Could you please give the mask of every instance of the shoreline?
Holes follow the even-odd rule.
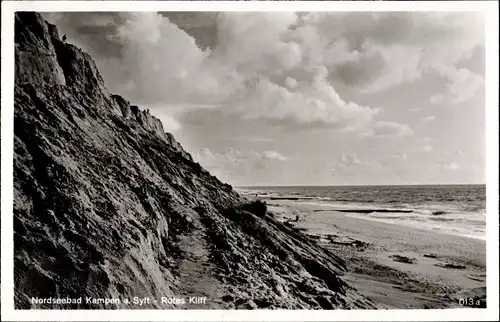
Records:
[[[341,212],[355,218],[374,221],[392,225],[408,227],[412,229],[417,229],[435,233],[450,235],[486,241],[486,234],[484,218],[485,214],[481,215],[477,212],[462,212],[462,216],[466,214],[469,223],[465,225],[458,224],[456,210],[447,210],[439,206],[433,205],[426,207],[409,207],[406,205],[398,207],[386,204],[381,204],[375,205],[359,203],[341,203],[324,200],[319,200],[313,197],[293,196],[278,196],[274,194],[265,195],[240,192],[246,197],[250,199],[256,199],[272,203],[276,203],[283,204],[292,203],[300,205],[307,205],[313,207],[313,212],[322,212],[326,211]],[[400,213],[409,216],[403,221],[404,217],[399,217]],[[474,222],[474,227],[468,226]],[[482,218],[472,218],[478,216]]]
[[[328,209],[329,205],[321,205],[291,200],[269,200],[258,198],[266,202],[269,211],[279,220],[296,227],[325,248],[339,256],[346,262],[349,271],[342,278],[364,295],[371,299],[383,309],[432,308],[454,308],[461,307],[459,299],[469,297],[479,300],[480,306],[485,305],[486,291],[486,245],[485,240],[436,232],[364,218],[355,217],[343,212]],[[299,221],[295,222],[298,214]]]
[[[402,221],[398,223],[380,218],[368,216],[365,214],[378,213],[405,213],[409,214],[416,213],[414,209],[392,208],[385,207],[377,208],[356,205],[334,204],[326,202],[317,202],[296,200],[297,203],[305,205],[314,206],[315,208],[312,212],[321,212],[325,211],[334,212],[340,212],[350,217],[365,220],[379,222],[390,225],[409,227],[410,228],[425,231],[431,233],[435,233],[479,240],[486,241],[486,234],[461,234],[454,231],[444,230],[430,230],[429,227],[421,226],[412,226],[410,221]],[[439,220],[441,217],[439,212],[434,217]],[[282,199],[279,201],[289,200],[291,199]]]

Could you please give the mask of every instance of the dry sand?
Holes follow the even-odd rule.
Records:
[[[287,200],[267,200],[269,211],[273,213],[280,219],[302,229],[320,244],[343,258],[349,266],[349,272],[343,278],[360,292],[380,305],[380,308],[436,308],[459,307],[464,303],[459,299],[474,299],[474,306],[486,306],[486,243],[481,240],[434,232],[358,218],[354,218],[340,212],[332,211],[331,207],[304,202]],[[298,213],[300,221],[294,222]]]

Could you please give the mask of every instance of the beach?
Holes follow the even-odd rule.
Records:
[[[348,213],[332,210],[331,205],[298,200],[293,200],[259,197],[268,204],[268,211],[284,223],[296,227],[325,248],[345,260],[348,266],[348,272],[342,278],[362,294],[373,300],[381,309],[432,308],[446,308],[463,307],[467,305],[466,300],[474,306],[484,306],[486,295],[486,248],[484,240],[460,236],[350,216]]]

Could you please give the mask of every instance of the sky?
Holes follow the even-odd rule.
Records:
[[[463,12],[213,12],[134,12],[112,13],[85,12],[81,13],[44,13],[46,19],[58,26],[61,35],[66,34],[69,42],[90,53],[96,62],[109,91],[122,96],[161,119],[165,130],[171,132],[196,161],[223,181],[238,186],[261,185],[380,185],[485,183],[485,68],[484,19],[481,13]]]

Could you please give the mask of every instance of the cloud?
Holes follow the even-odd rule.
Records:
[[[243,118],[250,119],[289,120],[301,124],[325,124],[341,129],[364,128],[369,124],[377,113],[378,109],[357,105],[356,103],[344,101],[336,91],[326,80],[326,68],[318,68],[310,81],[295,83],[292,89],[284,87],[263,78],[256,80],[256,84],[248,91],[244,100],[234,103]]]
[[[128,95],[146,103],[167,103],[171,104],[179,102],[200,103],[204,102],[195,102],[198,97],[210,97],[212,92],[221,90],[219,80],[210,73],[210,67],[206,64],[210,51],[200,49],[193,38],[166,18],[154,12],[142,12],[140,13],[121,13],[126,19],[125,23],[117,26],[116,31],[109,39],[121,46],[120,66],[135,86]]]
[[[356,154],[352,153],[353,154],[342,154],[340,157],[340,162],[338,162],[337,167],[344,168],[355,165],[362,165],[363,163],[361,162]]]
[[[444,154],[450,158],[459,159],[463,157],[464,157],[464,153],[459,149],[456,150],[452,151],[449,151]]]
[[[397,167],[405,166],[412,162],[412,159],[405,153],[401,152],[399,153],[383,155],[378,158],[377,164],[380,164],[380,166],[389,169],[394,169]]]
[[[469,70],[464,68],[458,68],[447,66],[437,66],[436,69],[440,75],[448,79],[447,90],[443,93],[434,94],[430,98],[430,102],[433,104],[457,104],[469,101],[478,95],[482,91],[484,90],[485,82],[483,77],[473,73]]]
[[[268,12],[172,13],[139,12],[135,13],[53,13],[46,16],[61,27],[61,32],[68,33],[69,41],[78,44],[93,55],[109,89],[140,105],[161,106],[167,123],[182,119],[181,114],[208,105],[244,120],[252,119],[292,126],[303,125],[307,126],[318,125],[345,130],[371,131],[374,136],[404,136],[412,133],[408,126],[387,122],[373,122],[379,108],[362,105],[344,97],[335,84],[339,82],[367,93],[382,91],[400,84],[419,80],[425,72],[436,71],[448,80],[450,94],[437,94],[431,99],[435,103],[445,101],[460,102],[470,98],[479,90],[477,76],[454,66],[470,56],[473,50],[484,43],[482,15],[470,13],[318,13]]]
[[[170,115],[161,113],[153,112],[152,114],[160,119],[161,123],[162,121],[163,128],[165,132],[174,133],[178,131],[182,128],[182,126],[176,119],[171,116]]]
[[[277,152],[273,150],[271,151],[264,151],[262,154],[263,158],[270,160],[284,161],[288,160],[288,158]]]
[[[446,170],[452,171],[456,171],[460,169],[460,167],[458,163],[453,161],[453,162],[448,163],[443,165],[443,168]]]
[[[158,118],[162,122],[163,128],[165,132],[174,133],[178,131],[182,128],[182,124],[176,119],[175,114],[175,109],[166,108],[163,106],[141,105],[141,109],[145,110],[149,110],[150,114]]]
[[[436,120],[436,116],[427,116],[423,118],[422,117],[422,121],[426,123],[432,122]]]
[[[195,39],[161,14],[154,12],[122,12],[109,14],[89,13],[52,13],[47,17],[60,27],[62,32],[68,32],[68,41],[74,42],[90,52],[96,61],[106,83],[110,90],[118,93],[138,104],[159,105],[169,106],[181,103],[194,104],[214,104],[233,92],[241,82],[236,80],[238,74],[224,66],[223,62],[217,59],[210,59],[211,50],[198,47]],[[102,16],[107,17],[108,23],[105,28],[96,22]],[[88,26],[93,26],[93,30],[88,30]]]
[[[416,152],[421,152],[428,153],[434,150],[433,141],[433,139],[429,137],[415,137],[414,145],[415,146],[411,149]]]
[[[266,137],[250,136],[231,136],[233,137],[229,137],[226,139],[233,141],[255,142],[261,143],[262,142],[272,142],[276,140],[273,138]]]
[[[346,59],[336,66],[342,77],[347,83],[362,87],[363,91],[370,93],[382,91],[401,84],[420,80],[424,74],[430,71],[437,66],[454,66],[461,61],[469,58],[476,47],[484,45],[484,19],[481,13],[459,13],[400,12],[396,13],[349,13],[338,16],[334,14],[336,19],[327,15],[318,15],[316,20],[321,24],[330,28],[320,28],[323,32],[325,38],[336,39],[345,39],[348,44],[345,51],[351,54],[350,59]]]
[[[403,160],[403,161],[408,159],[408,158],[407,154],[403,153],[400,153],[395,156],[398,159]]]
[[[372,44],[367,44],[365,63],[369,63],[372,59],[372,57],[379,57],[378,60],[383,62],[384,68],[380,70],[377,77],[371,77],[375,80],[362,87],[362,91],[366,93],[371,93],[383,91],[406,82],[413,82],[422,78],[422,71],[419,67],[419,62],[421,53],[419,49],[400,45],[392,45],[388,47],[384,45]]]
[[[425,152],[431,152],[433,150],[433,146],[429,145],[424,145],[418,150]]]
[[[288,160],[289,158],[274,150],[266,150],[261,152],[251,151],[242,151],[231,147],[227,147],[221,152],[214,152],[207,148],[201,149],[193,155],[193,159],[200,163],[204,167],[223,180],[231,182],[239,182],[244,178],[248,178],[257,172],[271,169]]]
[[[339,159],[334,167],[334,171],[344,172],[348,170],[360,169],[361,168],[376,168],[381,167],[381,162],[375,162],[361,161],[357,154],[353,153],[340,154]]]
[[[214,49],[214,57],[223,58],[226,66],[243,74],[252,76],[258,73],[271,74],[296,67],[302,60],[301,48],[293,41],[285,40],[284,36],[289,32],[289,27],[297,21],[297,15],[293,12],[283,12],[279,13],[267,12],[236,12],[232,13],[220,13],[217,23],[217,45]]]
[[[337,173],[341,174],[355,174],[361,171],[365,171],[368,173],[372,173],[388,169],[390,171],[404,167],[413,162],[406,153],[401,152],[390,155],[384,155],[377,157],[371,157],[370,160],[360,158],[356,153],[349,153],[341,154],[332,170]]]
[[[413,135],[413,131],[408,124],[400,124],[395,122],[381,121],[376,121],[364,134],[364,136],[377,137],[381,138],[398,137],[402,137],[409,136]]]
[[[297,15],[293,13],[219,13],[216,23],[216,43],[212,49],[200,49],[194,38],[162,15],[154,12],[136,13],[120,13],[114,16],[103,16],[107,22],[98,22],[101,16],[89,15],[89,19],[96,22],[95,29],[106,25],[106,39],[112,46],[120,48],[118,56],[111,59],[100,56],[98,60],[105,79],[113,91],[118,91],[130,100],[142,105],[160,105],[167,109],[183,104],[193,106],[203,103],[225,106],[233,113],[237,111],[243,119],[259,119],[275,121],[289,121],[308,124],[317,122],[342,128],[362,126],[369,123],[376,110],[368,107],[362,107],[353,102],[346,102],[327,80],[328,72],[325,66],[319,65],[301,67],[304,46],[314,46],[304,42],[303,34],[297,33],[293,39],[291,26],[297,22]],[[83,19],[69,20],[63,15],[54,15],[50,18],[62,23],[67,29],[73,21],[76,25],[73,29],[82,32],[82,27],[91,24]],[[283,82],[274,80],[275,75],[281,77],[290,72]],[[302,79],[297,79],[291,70],[296,72],[302,70]],[[97,42],[89,42],[86,47],[96,46]],[[81,41],[89,41],[88,37],[82,37]],[[116,28],[108,30],[113,22]]]

